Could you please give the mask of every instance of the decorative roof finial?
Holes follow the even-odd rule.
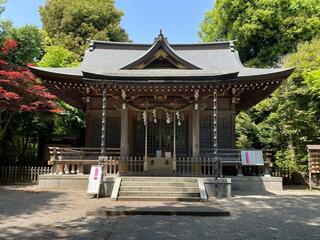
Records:
[[[161,40],[167,41],[167,40],[164,36],[161,28],[160,31],[160,32],[157,38],[155,38],[155,42],[158,41],[163,41]]]

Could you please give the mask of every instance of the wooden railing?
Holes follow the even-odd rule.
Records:
[[[98,160],[101,155],[101,148],[69,148],[53,147],[49,147],[50,154],[51,156],[50,160]],[[120,156],[120,148],[106,148],[105,151],[107,156]]]
[[[33,182],[37,182],[40,174],[50,174],[51,172],[51,167],[37,167],[17,166],[0,166],[0,182],[1,184],[12,183],[20,183]]]
[[[69,148],[53,147],[49,147],[50,157],[49,165],[53,165],[52,173],[57,174],[84,174],[84,166],[88,165],[99,164],[99,158],[101,155],[101,148]],[[119,158],[120,152],[120,148],[106,148],[106,154],[114,159]]]
[[[106,149],[106,156],[100,157],[100,148],[67,148],[51,147],[50,150],[51,157],[50,162],[53,166],[53,173],[64,174],[83,174],[83,170],[85,165],[103,164],[105,173],[106,174],[136,175],[149,174],[143,171],[144,163],[144,157],[120,157],[120,149],[110,148]],[[176,162],[176,171],[169,174],[171,175],[184,176],[221,176],[222,170],[222,166],[227,165],[235,165],[238,170],[238,174],[241,175],[241,153],[242,149],[218,149],[218,157],[216,163],[212,155],[212,150],[209,149],[206,155],[199,157],[177,157]],[[264,173],[269,175],[269,168],[272,158],[272,150],[263,150],[265,168]],[[218,174],[214,174],[216,170]]]
[[[143,173],[144,158],[142,157],[113,157],[110,156],[106,157],[100,157],[100,163],[102,163],[104,167],[104,171],[106,175],[110,174],[131,175],[142,175]]]
[[[271,149],[218,149],[218,159],[223,163],[226,165],[229,163],[231,164],[234,163],[240,163],[241,161],[241,151],[245,151],[256,150],[262,151],[264,160],[266,162],[271,162],[272,160],[274,151]],[[213,153],[212,149],[201,149],[201,155],[204,156],[211,156],[214,154]]]
[[[222,174],[222,167],[221,162],[218,158],[218,160],[216,163],[212,157],[178,157],[176,161],[176,170],[175,175],[180,176],[216,176],[220,177]]]

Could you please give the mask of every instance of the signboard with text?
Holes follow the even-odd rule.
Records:
[[[241,151],[241,157],[242,165],[245,166],[263,166],[264,164],[263,159],[263,155],[262,151],[256,150],[250,150],[248,151]]]
[[[92,165],[91,168],[90,173],[88,186],[87,193],[90,194],[99,194],[101,181],[102,177],[102,167],[98,165]]]

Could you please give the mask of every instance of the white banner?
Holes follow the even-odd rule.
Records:
[[[88,186],[87,193],[90,194],[99,194],[100,187],[102,176],[102,167],[98,165],[92,165],[91,168],[90,173]]]
[[[254,150],[250,151],[241,151],[241,157],[242,165],[253,166],[261,165],[262,167],[264,164],[263,159],[263,155],[262,151],[256,150],[257,151]]]

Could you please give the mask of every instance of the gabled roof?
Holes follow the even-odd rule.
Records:
[[[129,64],[120,69],[134,69],[157,68],[166,68],[187,69],[200,69],[200,68],[189,62],[180,57],[175,51],[175,50],[171,48],[167,42],[167,39],[163,35],[161,30],[160,33],[156,39],[154,43],[150,48],[145,54]],[[166,64],[160,64],[164,62]]]
[[[91,41],[90,45],[80,66],[75,68],[30,68],[34,73],[40,77],[46,78],[69,79],[77,80],[81,81],[84,77],[93,76],[99,76],[98,79],[113,80],[122,80],[129,77],[138,80],[149,79],[149,80],[162,78],[167,79],[175,77],[181,80],[189,78],[197,79],[202,79],[206,78],[208,82],[215,81],[219,78],[222,82],[224,78],[218,77],[238,73],[237,77],[239,81],[251,81],[275,78],[285,78],[289,76],[293,69],[267,69],[247,68],[243,66],[239,58],[238,52],[234,50],[232,41],[215,42],[211,43],[181,44],[169,44],[161,33],[155,40],[154,44],[142,44],[111,42],[97,41]],[[167,61],[162,68],[150,67],[150,65],[161,58]]]
[[[217,85],[230,84],[250,86],[275,81],[280,81],[287,78],[292,72],[294,68],[276,68],[272,69],[250,68],[244,67],[240,60],[238,53],[234,48],[232,41],[227,41],[207,43],[185,44],[169,44],[161,32],[152,44],[143,44],[97,41],[90,41],[90,47],[86,52],[83,61],[79,67],[71,68],[52,68],[30,67],[31,71],[36,75],[44,79],[63,82],[63,86],[74,83],[100,83],[125,84],[173,84],[177,83],[182,84],[212,84]],[[276,87],[272,87],[268,91],[260,90],[264,93],[255,94],[255,92],[245,91],[241,95],[241,100],[238,105],[244,108],[251,106],[269,95]]]

